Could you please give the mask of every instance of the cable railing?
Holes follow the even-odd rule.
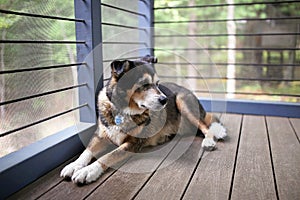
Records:
[[[223,19],[210,19],[192,20],[180,20],[176,21],[172,20],[164,21],[155,21],[154,24],[168,24],[191,23],[201,23],[218,22],[238,22],[255,21],[266,21],[283,20],[299,20],[300,18],[300,17],[296,16],[290,16],[288,17],[275,17],[257,18],[258,17],[252,18],[241,18]]]
[[[84,24],[85,20],[77,18],[35,13],[19,11],[0,9],[0,12],[3,18],[15,19],[13,23],[1,31],[2,35],[0,39],[1,64],[0,73],[0,114],[1,118],[0,127],[0,138],[4,137],[29,128],[40,125],[43,123],[76,111],[89,105],[85,103],[78,105],[72,101],[62,102],[58,104],[55,101],[64,97],[65,95],[76,94],[80,88],[88,87],[88,83],[77,83],[73,76],[77,69],[87,67],[87,62],[76,62],[76,58],[72,59],[70,58],[74,53],[74,58],[76,54],[75,48],[79,45],[86,45],[86,41],[69,39],[67,35],[63,34],[58,40],[52,36],[46,37],[44,33],[47,31],[46,23],[48,26],[56,24],[60,29],[59,23],[68,23],[74,27],[76,22]],[[35,23],[40,27],[36,29],[35,35],[39,39],[25,38],[21,32],[27,32],[18,19],[35,28]],[[21,120],[21,116],[31,115],[32,110],[37,110],[34,118],[39,120],[31,122],[27,121],[24,116]],[[42,103],[45,104],[51,104],[53,111],[49,112],[43,107],[37,106]],[[18,57],[14,57],[10,52],[18,52]],[[73,32],[71,38],[75,38],[75,27]],[[13,122],[8,126],[4,124],[10,121]],[[60,55],[66,51],[69,55]],[[58,80],[61,78],[72,81]],[[71,96],[65,99],[75,98]],[[9,50],[6,46],[11,45]],[[18,124],[17,121],[24,121]],[[61,48],[56,48],[59,44]],[[14,34],[15,32],[20,34]]]
[[[101,6],[111,8],[117,11],[122,11],[126,13],[129,13],[135,15],[141,16],[145,18],[147,17],[144,13],[132,11],[133,10],[126,9],[116,6],[105,3],[101,3]]]
[[[173,9],[180,9],[201,8],[221,7],[236,6],[248,6],[259,5],[276,4],[276,5],[281,4],[286,4],[300,2],[300,1],[294,0],[290,1],[288,0],[286,1],[270,1],[250,2],[232,3],[211,4],[203,5],[184,6],[169,6],[159,7],[155,7],[154,10],[158,10]]]
[[[44,96],[52,94],[60,93],[61,92],[70,90],[85,86],[87,86],[87,84],[85,83],[77,85],[76,85],[62,88],[54,90],[41,93],[40,93],[33,95],[28,96],[15,99],[2,102],[0,102],[0,106],[2,106],[23,101],[35,98]]]
[[[67,68],[77,66],[85,66],[88,64],[86,63],[74,63],[72,64],[65,64],[55,65],[40,67],[23,68],[21,68],[10,70],[4,70],[0,71],[0,75],[3,74],[11,74],[23,72],[35,71],[46,70],[52,69]]]
[[[156,65],[161,78],[177,82],[191,88],[197,95],[218,94],[231,98],[268,100],[300,102],[300,96],[297,91],[300,84],[299,72],[300,68],[300,14],[296,8],[300,5],[300,1],[257,1],[226,3],[211,3],[203,4],[178,2],[171,5],[157,2],[154,8],[155,15],[154,26],[156,31],[153,36],[155,43],[154,51],[156,56],[162,57]],[[201,81],[205,82],[210,90],[204,90]],[[234,10],[236,14],[228,16],[229,8]],[[234,53],[234,62],[230,55]],[[177,70],[170,74],[170,69]],[[256,96],[270,96],[265,98]],[[247,11],[252,12],[248,15]]]
[[[150,47],[150,40],[149,25],[142,25],[147,23],[144,22],[150,22],[149,16],[150,10],[146,12],[140,8],[149,5],[149,1],[133,1],[131,6],[121,2],[118,3],[109,1],[101,1],[102,19],[102,30],[103,42],[102,40],[103,48],[103,61],[104,67],[108,67],[109,63],[117,59],[119,60],[132,59],[137,59],[141,57],[144,51],[148,51]],[[109,70],[104,70],[104,83],[110,79],[110,75]]]
[[[0,9],[0,13],[14,15],[18,16],[22,16],[38,18],[50,19],[66,21],[79,22],[84,22],[86,21],[82,19],[72,18],[57,16],[52,16],[39,14],[24,12],[9,10]]]
[[[102,22],[101,25],[115,27],[123,28],[128,29],[134,29],[138,30],[147,31],[145,30],[147,29],[136,26],[133,26],[120,24],[114,23]]]
[[[33,126],[37,125],[50,120],[61,116],[66,114],[80,109],[84,107],[88,106],[88,104],[84,104],[77,106],[67,110],[61,112],[56,114],[39,120],[22,126],[15,128],[11,130],[0,133],[0,137],[3,137],[16,132]]]
[[[249,32],[244,28],[249,22],[254,23],[272,23],[274,27],[278,24],[290,25],[289,24],[299,24],[300,16],[294,15],[284,15],[257,17],[251,17],[239,16],[232,18],[219,18],[219,16],[203,18],[174,20],[172,17],[152,21],[156,28],[161,25],[178,24],[183,24],[187,27],[191,24],[195,23],[199,26],[203,24],[211,23],[216,26],[220,23],[237,22],[242,22],[244,30],[234,33],[226,33],[222,32],[212,33],[186,33],[180,34],[161,31],[154,33],[153,38],[157,42],[153,50],[158,55],[166,51],[170,53],[176,52],[176,55],[183,53],[188,56],[191,52],[197,53],[205,51],[212,54],[212,62],[201,61],[192,58],[185,62],[181,60],[174,61],[174,59],[168,60],[167,56],[163,55],[155,66],[160,69],[176,65],[185,73],[191,66],[204,67],[218,66],[225,69],[228,66],[242,67],[240,71],[244,69],[253,69],[262,73],[255,76],[246,76],[237,74],[233,77],[229,76],[217,76],[213,74],[207,75],[205,72],[203,76],[195,75],[172,75],[162,74],[160,77],[164,79],[172,79],[176,80],[180,79],[218,81],[227,81],[267,83],[268,82],[276,84],[298,84],[300,80],[298,73],[300,64],[299,53],[299,29],[280,30],[276,29],[263,32]],[[131,9],[114,4],[108,1],[103,1],[101,4],[101,10],[110,9],[122,13],[122,17],[117,16],[113,17],[103,15],[104,20],[101,23],[102,28],[112,29],[117,28],[125,29],[113,34],[122,34],[123,31],[133,31],[144,33],[148,31],[146,27],[141,27],[139,23],[139,18],[149,20],[146,14],[138,10]],[[143,49],[150,49],[149,41],[144,41],[139,37],[134,40],[126,41],[116,38],[103,38],[102,45],[106,46],[104,50],[103,63],[107,63],[111,62],[115,59],[136,59],[141,56],[137,49],[137,52],[130,51],[130,55],[125,52],[120,52],[116,55],[111,55],[115,46],[127,46],[129,50],[131,46]],[[237,8],[258,5],[279,6],[284,6],[294,4],[299,4],[300,1],[270,1],[266,2],[239,2],[231,4],[225,3],[214,4],[192,5],[159,6],[154,8],[154,12],[163,12],[170,9],[183,10],[218,8],[224,8],[233,6]],[[42,66],[23,67],[19,65],[16,69],[0,68],[0,76],[7,76],[40,71],[67,69],[75,67],[80,68],[87,67],[87,63],[83,62],[73,63],[58,63]],[[0,45],[12,44],[16,46],[37,44],[44,45],[86,45],[86,40],[54,39],[35,39],[17,38],[9,39],[1,37],[0,41]],[[84,87],[88,87],[87,83],[78,83],[48,90],[44,90],[35,94],[8,99],[1,100],[0,105],[2,108],[8,105],[38,98]],[[48,15],[19,11],[0,9],[1,15],[18,16],[26,18],[31,18],[31,23],[36,19],[50,20],[73,23],[86,23],[84,19],[74,18],[52,15]],[[215,45],[202,45],[205,47],[191,47],[180,44],[182,39],[187,38],[217,40],[223,37],[234,37],[239,40],[239,44],[234,47],[227,47],[225,42]],[[272,93],[267,91],[257,92],[252,91],[248,92],[236,90],[232,94],[250,96],[261,95],[285,97],[294,97],[299,98],[299,95],[295,93]],[[295,40],[294,45],[267,45],[263,46],[263,37],[274,38],[286,37]],[[229,62],[225,59],[213,59],[219,52],[236,51],[240,57],[250,57],[250,59],[241,59],[234,62]],[[0,133],[1,137],[51,119],[51,117],[27,125],[22,128],[16,128]],[[197,93],[206,93],[227,94],[227,91],[212,90],[208,91],[196,88],[192,90]],[[243,45],[245,36],[257,41],[262,40],[261,44]],[[179,45],[166,44],[160,41],[166,39],[174,39]],[[130,16],[136,18],[133,23],[124,23],[124,19]],[[82,108],[82,106],[76,106],[67,112],[62,110],[62,115],[69,112]],[[291,76],[284,76],[287,72],[291,73]],[[276,52],[282,55],[272,55]],[[271,76],[277,73],[281,74],[277,76]],[[147,1],[141,1],[146,5]],[[107,81],[107,77],[102,80]]]

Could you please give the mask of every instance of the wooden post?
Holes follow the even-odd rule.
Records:
[[[95,94],[97,89],[101,89],[103,85],[102,47],[101,44],[102,40],[101,23],[101,1],[91,0],[74,0],[75,6],[75,18],[84,19],[86,23],[76,22],[76,40],[83,40],[87,43],[77,45],[77,62],[86,62],[88,66],[78,66],[78,84],[85,83],[89,85],[86,87],[79,88],[79,105],[86,103],[88,103],[87,107],[80,109],[80,122],[97,123],[96,114],[95,110],[96,100]]]
[[[138,2],[139,13],[143,13],[143,16],[139,15],[138,17],[139,21],[139,27],[144,29],[146,30],[140,30],[139,34],[140,38],[139,37],[140,42],[144,42],[146,45],[146,47],[144,46],[140,48],[139,52],[139,56],[144,56],[148,54],[154,56],[154,39],[153,34],[154,36],[154,22],[153,24],[154,18],[154,9],[153,11],[154,4],[154,0],[146,1],[142,1],[142,0]]]
[[[235,60],[235,56],[236,54],[234,49],[236,46],[236,39],[234,35],[235,33],[236,35],[236,29],[235,22],[233,21],[227,21],[227,33],[229,34],[228,39],[228,50],[227,55],[228,53],[227,62],[228,62],[227,69],[227,78],[229,78],[227,81],[227,93],[226,97],[229,98],[234,98],[235,96],[236,87],[235,74],[235,64],[234,66]],[[229,5],[227,9],[227,19],[234,19],[234,7],[233,5]],[[234,2],[234,0],[227,0],[228,5],[229,4],[233,4]]]

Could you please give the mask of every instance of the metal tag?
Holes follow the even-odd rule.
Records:
[[[114,119],[115,124],[119,126],[120,125],[123,123],[124,123],[124,117],[120,115],[116,115]]]

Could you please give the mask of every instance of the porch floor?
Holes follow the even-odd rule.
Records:
[[[286,199],[295,200],[300,198],[300,147],[299,143],[300,133],[300,119],[263,116],[228,114],[222,114],[221,119],[227,128],[229,137],[224,141],[218,142],[216,150],[211,152],[202,152],[201,147],[202,138],[196,137],[186,152],[170,165],[166,166],[167,159],[179,153],[174,148],[160,160],[155,159],[150,163],[154,164],[154,172],[136,173],[124,172],[123,167],[134,164],[127,162],[117,170],[110,169],[97,181],[87,186],[78,186],[59,177],[60,171],[65,164],[59,167],[13,195],[9,199],[127,199],[221,199]],[[135,163],[138,168],[138,162],[148,162],[150,161],[141,159]],[[182,138],[180,142],[188,142],[188,138]]]

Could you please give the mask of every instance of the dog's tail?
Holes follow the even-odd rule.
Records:
[[[207,113],[204,120],[207,126],[209,127],[208,132],[214,135],[215,138],[219,140],[219,139],[223,139],[227,136],[226,129],[222,124],[217,116],[213,115],[214,114]]]

